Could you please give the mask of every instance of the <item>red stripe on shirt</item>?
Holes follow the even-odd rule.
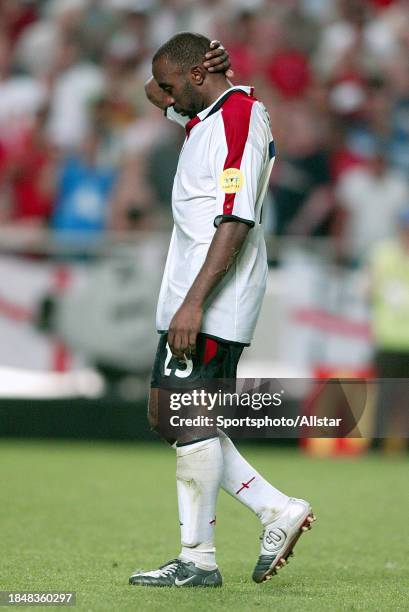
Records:
[[[190,133],[193,127],[199,123],[201,121],[199,117],[197,116],[196,116],[190,120],[186,125],[185,127],[187,138],[189,138]]]
[[[250,119],[253,105],[256,100],[239,91],[228,98],[222,108],[222,115],[224,124],[226,141],[228,150],[227,155],[223,169],[234,168],[240,169],[242,159],[249,132]],[[228,215],[233,213],[234,202],[236,193],[226,194],[223,207],[223,213]]]

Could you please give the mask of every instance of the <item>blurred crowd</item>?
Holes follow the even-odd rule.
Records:
[[[348,262],[362,261],[375,243],[395,234],[398,214],[409,206],[409,0],[145,0],[0,0],[0,225],[49,226],[57,232],[65,231],[101,235],[109,230],[128,231],[167,227],[171,221],[170,201],[173,177],[184,132],[167,120],[145,99],[144,84],[151,73],[151,56],[158,46],[179,30],[195,31],[220,40],[230,53],[235,84],[252,84],[270,113],[278,158],[271,179],[267,232],[277,236],[332,236],[335,252]]]

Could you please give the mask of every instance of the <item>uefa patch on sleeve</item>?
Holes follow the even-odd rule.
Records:
[[[235,168],[226,168],[221,174],[219,178],[219,183],[221,188],[224,193],[229,194],[233,194],[239,192],[242,187],[244,183],[244,176],[243,172],[239,169]]]

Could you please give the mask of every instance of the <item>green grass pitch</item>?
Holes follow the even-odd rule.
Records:
[[[354,610],[381,611],[409,610],[409,461],[407,457],[388,459],[375,454],[360,460],[309,459],[294,450],[284,450],[266,446],[240,446],[251,462],[275,484],[289,494],[310,499],[318,519],[313,529],[301,538],[289,566],[267,583],[255,585],[250,577],[258,552],[259,525],[256,516],[222,492],[219,497],[217,535],[218,559],[225,585],[220,589],[150,589],[127,586],[128,576],[137,567],[151,569],[178,554],[178,526],[174,474],[174,451],[161,444],[133,444],[2,441],[0,445],[0,545],[1,555],[0,588],[4,590],[76,590],[77,610],[140,611],[245,611],[264,610],[287,611]]]

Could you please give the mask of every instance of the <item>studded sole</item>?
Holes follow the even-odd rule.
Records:
[[[286,548],[276,561],[276,558],[262,577],[259,582],[264,582],[272,578],[281,569],[287,564],[289,563],[289,557],[294,556],[293,550],[298,540],[302,534],[312,529],[312,524],[316,519],[315,515],[311,512],[303,521],[298,530]]]

